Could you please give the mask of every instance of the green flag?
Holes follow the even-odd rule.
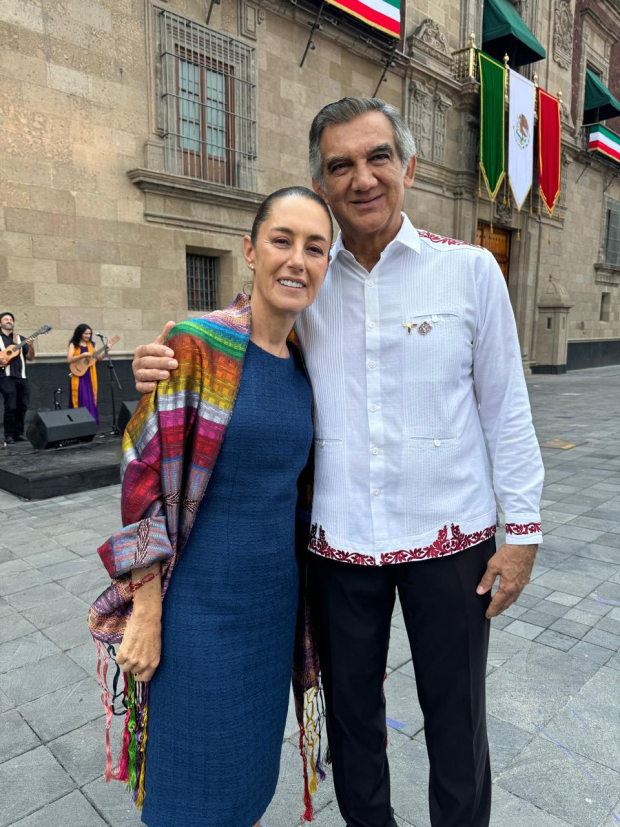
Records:
[[[491,200],[495,199],[505,175],[504,142],[505,107],[504,103],[505,87],[505,67],[485,54],[478,51],[480,85],[480,169],[484,178]]]

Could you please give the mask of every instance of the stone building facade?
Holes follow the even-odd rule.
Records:
[[[14,311],[23,334],[49,323],[54,331],[40,341],[37,377],[43,377],[45,365],[58,365],[53,381],[59,380],[69,335],[80,321],[121,340],[115,353],[126,360],[137,344],[153,339],[165,322],[228,303],[248,280],[240,243],[263,196],[278,187],[307,181],[307,132],[314,113],[327,102],[349,95],[379,95],[403,112],[417,139],[420,164],[405,207],[415,225],[446,235],[491,246],[502,260],[517,320],[525,369],[554,370],[620,361],[620,257],[611,238],[620,210],[620,167],[585,151],[582,124],[585,67],[594,67],[611,90],[620,97],[620,11],[617,0],[514,0],[523,19],[547,50],[547,59],[522,70],[531,78],[536,71],[541,87],[563,95],[562,197],[554,217],[539,214],[536,196],[531,211],[516,212],[500,198],[494,205],[479,191],[477,165],[479,89],[476,79],[455,73],[455,53],[481,41],[483,4],[476,0],[421,0],[403,3],[404,35],[380,84],[387,62],[386,40],[327,5],[302,68],[300,63],[320,2],[305,0],[2,0],[0,9],[0,287],[3,309]]]

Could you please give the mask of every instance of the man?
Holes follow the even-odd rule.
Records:
[[[348,827],[394,827],[386,747],[385,704],[382,691],[393,605],[398,590],[412,653],[430,763],[430,811],[432,827],[487,827],[490,818],[491,788],[485,708],[485,676],[490,619],[512,605],[529,579],[541,536],[539,506],[544,472],[530,412],[515,323],[504,279],[490,252],[414,228],[402,211],[405,189],[412,186],[416,164],[414,140],[398,112],[380,100],[348,98],[326,106],[315,118],[310,133],[310,167],[314,189],[326,199],[341,229],[326,282],[316,302],[300,318],[297,325],[315,397],[315,479],[309,564],[312,607],[325,692],[328,732],[338,804]],[[137,349],[134,365],[138,389],[146,391],[174,365],[161,335],[156,343]],[[496,495],[504,509],[508,542],[495,553]],[[490,591],[499,574],[499,589],[491,600]]]
[[[25,338],[15,333],[15,316],[10,312],[4,312],[0,317],[0,334],[2,341],[2,351],[11,345],[26,341],[27,342],[15,357],[7,364],[0,355],[0,389],[4,402],[4,445],[11,445],[18,441],[26,441],[24,434],[25,418],[30,398],[30,390],[26,370],[26,361],[33,361],[35,354],[33,341]]]

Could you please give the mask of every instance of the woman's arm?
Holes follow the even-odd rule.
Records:
[[[161,650],[161,614],[162,608],[160,563],[156,562],[150,566],[132,570],[132,583],[135,589],[133,603],[133,612],[127,624],[122,643],[116,657],[116,662],[124,672],[131,672],[138,680],[146,682],[151,679],[159,663]]]
[[[70,343],[67,358],[67,363],[71,364],[75,363],[88,356],[89,354],[76,353],[76,351],[72,343],[71,345]]]

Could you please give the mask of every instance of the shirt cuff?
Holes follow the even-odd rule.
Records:
[[[541,544],[543,539],[540,518],[539,519],[518,522],[506,520],[505,527],[506,543],[517,545]]]

